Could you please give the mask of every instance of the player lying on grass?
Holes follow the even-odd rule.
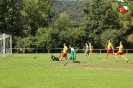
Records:
[[[90,51],[89,55],[89,59],[91,55],[95,54],[93,51],[93,47],[90,41],[89,46]]]
[[[105,60],[107,59],[108,55],[108,54],[112,53],[110,54],[114,54],[113,48],[114,49],[112,44],[110,39],[109,41],[108,39],[108,43],[106,55],[104,59]]]
[[[89,50],[89,47],[87,42],[85,45],[86,45],[85,54],[85,55],[88,59]]]
[[[116,59],[116,63],[118,60],[119,62],[118,57],[117,55],[121,55],[123,59],[124,58],[128,64],[128,60],[124,55],[123,50],[124,48],[122,42],[123,41],[120,41],[120,45],[117,47],[115,48],[119,48],[118,52],[116,54],[115,52]]]
[[[63,46],[64,46],[61,57],[59,60],[59,62],[61,62],[64,56],[65,59],[67,59],[67,55],[68,47],[67,48],[66,43],[64,43]]]
[[[73,63],[79,63],[80,65],[80,61],[76,61],[76,53],[74,48],[70,45],[69,46],[70,50],[71,48],[71,52],[67,60],[63,65],[63,66],[67,66],[66,65],[70,59],[71,61],[72,59]]]
[[[57,57],[53,55],[51,55],[51,60],[54,61],[59,61],[59,57]]]

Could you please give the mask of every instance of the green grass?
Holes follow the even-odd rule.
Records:
[[[61,65],[65,62],[65,59],[60,63],[55,62],[50,60],[50,54],[14,54],[11,56],[7,56],[7,58],[5,59],[0,58],[0,88],[133,88],[133,55],[131,54],[125,54],[126,57],[130,60],[128,64],[124,59],[119,56],[119,62],[115,62],[115,56],[111,55],[110,54],[106,61],[102,61],[104,60],[102,58],[106,55],[104,54],[100,54],[94,55],[89,59],[85,58],[85,54],[77,54],[77,60],[81,60],[81,64],[75,64],[70,61],[65,67]],[[55,56],[59,56],[59,54],[55,54]]]

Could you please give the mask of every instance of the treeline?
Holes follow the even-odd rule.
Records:
[[[125,17],[119,17],[119,15],[113,10],[114,4],[114,2],[112,2],[105,0],[91,0],[91,2],[84,2],[84,4],[83,5],[79,5],[75,2],[75,4],[64,4],[65,2],[56,2],[56,3],[50,0],[0,0],[0,33],[8,33],[12,35],[13,35],[13,47],[23,47],[23,44],[24,45],[30,48],[36,47],[41,48],[51,48],[64,47],[61,45],[65,42],[68,44],[72,44],[77,48],[84,48],[86,42],[91,42],[94,46],[94,48],[106,48],[107,40],[110,39],[112,40],[114,46],[115,46],[119,45],[119,41],[123,41],[125,46],[125,48],[133,48],[133,12],[129,15]],[[76,18],[80,17],[84,19],[79,21],[77,20],[72,18]],[[69,8],[69,10],[62,9],[64,8],[62,7]],[[77,11],[77,14],[73,16],[73,12],[75,14]]]
[[[87,0],[51,0],[54,1],[89,1]]]

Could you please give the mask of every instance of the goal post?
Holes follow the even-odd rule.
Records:
[[[4,33],[2,34],[0,34],[0,45],[1,43],[0,47],[1,45],[0,49],[0,53],[1,53],[3,58],[7,57],[6,56],[6,54],[8,54],[12,55],[12,35]]]

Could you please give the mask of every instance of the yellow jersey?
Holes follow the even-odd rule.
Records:
[[[93,46],[91,44],[89,47],[90,50],[93,50]]]
[[[119,52],[123,52],[123,47],[122,43],[119,47],[118,53]]]
[[[64,46],[63,51],[63,53],[67,53],[68,48],[66,47],[68,46]]]
[[[108,47],[106,48],[111,49],[112,49],[112,44],[110,43],[108,43]]]

